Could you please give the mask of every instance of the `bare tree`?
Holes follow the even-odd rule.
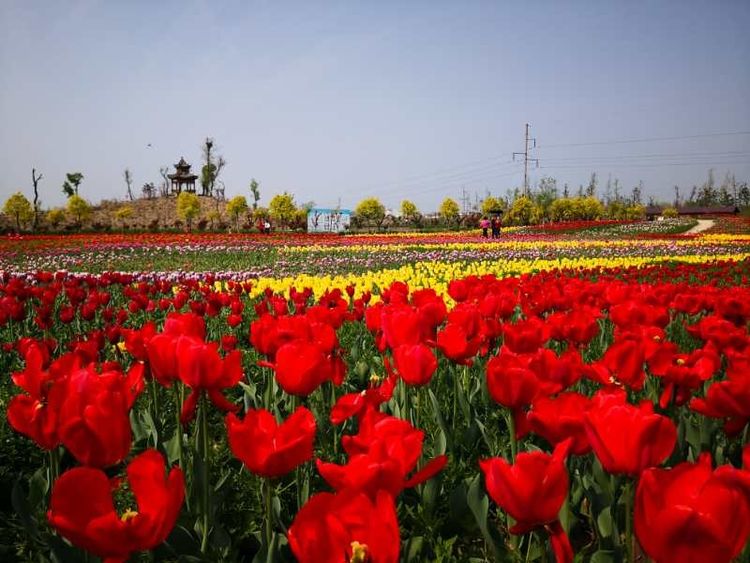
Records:
[[[33,210],[34,214],[33,221],[33,230],[36,231],[38,224],[39,210],[39,206],[38,183],[43,177],[42,173],[37,174],[34,167],[32,170],[32,179],[34,192],[33,205]]]
[[[127,167],[124,171],[124,177],[127,187],[127,196],[130,201],[133,201],[132,184],[133,181],[131,172]]]
[[[160,197],[166,197],[169,195],[169,191],[170,181],[168,177],[169,170],[169,166],[167,165],[160,168],[160,174],[163,180],[160,189]]]

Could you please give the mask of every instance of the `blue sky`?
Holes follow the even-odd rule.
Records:
[[[618,178],[627,193],[642,179],[647,194],[671,199],[675,183],[686,193],[713,167],[719,180],[731,169],[739,180],[750,180],[750,135],[696,136],[750,131],[750,1],[700,2],[240,2],[45,2],[4,0],[0,12],[0,197],[20,189],[30,195],[32,166],[43,172],[42,199],[46,207],[64,202],[61,186],[66,172],[83,171],[82,195],[91,200],[125,197],[123,170],[130,167],[138,190],[146,181],[159,181],[159,167],[184,157],[198,167],[202,139],[211,135],[228,163],[222,175],[228,195],[248,195],[250,178],[260,180],[262,201],[286,189],[299,201],[350,207],[366,196],[377,195],[391,208],[407,197],[425,211],[434,210],[445,196],[501,194],[522,183],[522,167],[511,161],[512,152],[523,150],[523,124],[530,122],[541,167],[531,171],[531,184],[547,174],[577,190],[595,170],[602,180]],[[592,142],[667,138],[671,140],[583,145]]]

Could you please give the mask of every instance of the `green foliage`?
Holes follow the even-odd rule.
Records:
[[[128,205],[123,205],[117,209],[112,212],[113,218],[124,226],[126,221],[132,216],[134,212],[132,206]]]
[[[46,219],[53,227],[57,227],[65,218],[66,214],[64,209],[60,208],[55,208],[48,211],[46,215]]]
[[[7,215],[13,218],[16,224],[16,229],[20,232],[22,224],[26,224],[32,220],[34,216],[34,211],[32,206],[28,199],[19,191],[10,196],[6,201],[3,208],[3,212]]]
[[[258,203],[260,199],[259,183],[253,178],[250,183],[250,190],[252,194],[253,198],[253,208],[254,210],[258,208]]]
[[[627,207],[625,212],[627,220],[639,220],[645,218],[645,207],[640,204],[634,204]]]
[[[483,215],[488,215],[499,214],[504,212],[506,206],[504,200],[497,198],[493,196],[487,196],[483,201],[481,205],[481,211]]]
[[[80,184],[84,178],[83,174],[80,172],[74,172],[66,174],[66,180],[62,187],[63,191],[67,197],[71,197],[74,195],[78,195],[78,190]]]
[[[228,203],[226,208],[227,212],[233,219],[235,223],[235,228],[237,228],[239,219],[241,215],[245,214],[248,210],[248,206],[246,198],[244,196],[238,195],[231,199]]]
[[[259,206],[253,210],[252,215],[252,219],[256,221],[263,219],[270,219],[270,214],[268,208],[263,206]]]
[[[608,206],[606,210],[606,217],[615,220],[637,220],[645,217],[645,207],[640,204],[631,204],[629,205],[622,201],[613,201]]]
[[[400,205],[400,209],[402,217],[406,220],[413,220],[413,218],[419,215],[419,211],[416,205],[412,201],[408,200],[403,200]]]
[[[89,203],[84,199],[76,194],[74,194],[68,199],[67,208],[68,213],[76,218],[78,225],[82,224],[92,213],[92,209]]]
[[[554,221],[594,220],[602,218],[605,213],[604,207],[600,201],[594,197],[577,197],[571,198],[558,199],[552,202],[549,207],[549,218]],[[614,201],[611,206],[622,206],[623,204]]]
[[[293,196],[287,192],[284,193],[275,195],[270,201],[268,211],[271,218],[277,225],[285,227],[294,222],[297,211],[297,207]]]
[[[454,200],[450,198],[445,198],[441,204],[438,212],[442,219],[448,223],[454,222],[458,222],[460,219],[460,209],[458,203]]]
[[[185,220],[189,229],[191,229],[193,220],[200,212],[200,202],[198,196],[192,193],[186,192],[181,192],[177,198],[176,205],[176,209],[178,216]]]
[[[662,216],[666,218],[675,218],[678,216],[678,212],[676,208],[672,207],[666,207],[668,208],[664,208],[662,212]]]
[[[364,223],[379,226],[381,225],[385,218],[385,208],[378,198],[372,197],[361,200],[355,210],[355,215]]]
[[[527,196],[521,196],[514,201],[506,216],[505,222],[510,225],[531,225],[536,224],[541,220],[542,214],[542,210],[532,199]]]

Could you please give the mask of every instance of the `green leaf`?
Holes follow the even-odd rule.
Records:
[[[611,537],[613,530],[613,525],[610,507],[606,507],[598,514],[597,519],[597,526],[599,530],[601,535],[606,538]]]
[[[432,389],[428,389],[428,393],[432,407],[432,411],[436,422],[446,440],[448,446],[452,451],[451,437],[442,414],[441,408],[435,395]]]
[[[182,437],[182,428],[177,428],[172,437],[167,441],[162,444],[166,453],[168,461],[170,465],[175,463],[179,458],[179,452],[180,440]]]
[[[406,555],[406,562],[418,561],[422,561],[423,559],[419,557],[421,553],[423,542],[423,536],[416,536],[414,537],[410,537],[406,544],[406,548],[403,550]]]
[[[593,553],[590,559],[590,563],[614,563],[616,560],[616,555],[614,551],[604,550],[600,550],[594,553]]]

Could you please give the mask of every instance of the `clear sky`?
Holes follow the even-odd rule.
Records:
[[[159,167],[184,157],[199,168],[201,141],[210,135],[228,163],[222,175],[227,195],[248,194],[251,177],[260,180],[262,202],[287,189],[301,202],[352,207],[363,197],[376,194],[390,208],[409,197],[424,211],[434,210],[445,196],[503,194],[522,183],[522,166],[511,162],[512,152],[523,150],[524,123],[530,122],[541,167],[531,169],[531,184],[547,174],[577,190],[595,170],[602,180],[618,178],[627,193],[642,179],[646,194],[671,199],[675,183],[685,191],[704,180],[711,166],[720,180],[729,169],[741,180],[750,180],[750,135],[697,135],[750,132],[750,1],[496,2],[454,1],[229,2],[59,1],[1,0],[0,15],[0,197],[20,189],[31,195],[31,167],[45,174],[40,186],[45,207],[64,202],[61,186],[66,172],[83,171],[81,195],[91,200],[124,197],[123,169],[130,167],[138,190],[147,181],[159,182]],[[656,139],[660,141],[580,145],[588,142]]]

